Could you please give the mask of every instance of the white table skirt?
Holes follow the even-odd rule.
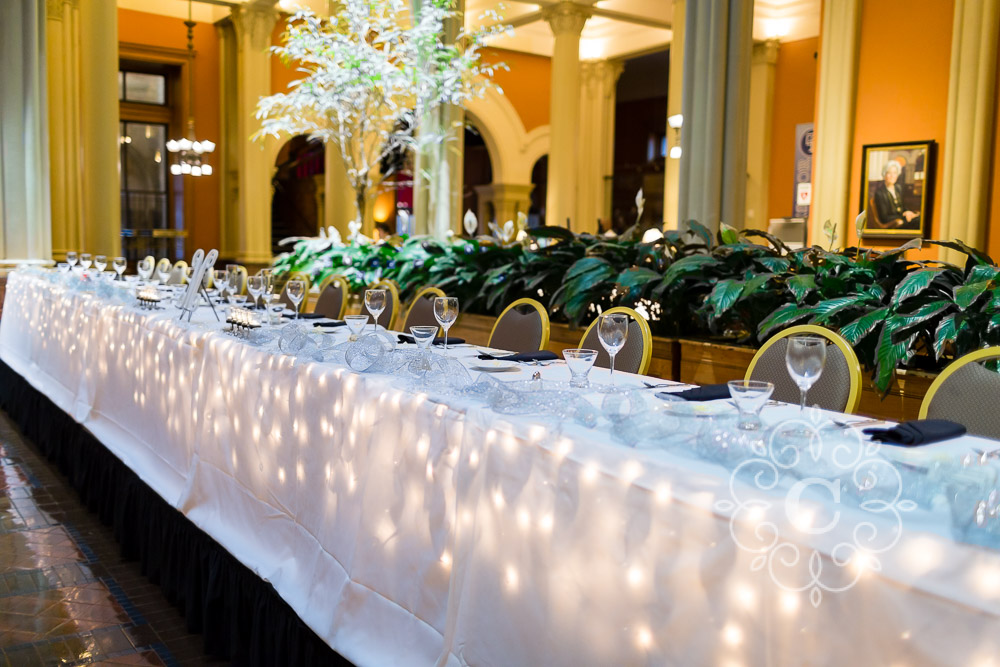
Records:
[[[300,363],[225,336],[205,312],[189,326],[166,311],[152,313],[121,307],[18,270],[9,276],[0,333],[0,358],[90,431],[162,497],[274,587],[308,625],[345,657],[359,665],[860,664],[974,664],[1000,654],[1000,559],[995,551],[953,541],[933,516],[902,523],[898,544],[843,592],[824,590],[816,607],[805,590],[792,594],[754,562],[758,555],[736,545],[721,500],[730,496],[730,472],[718,465],[656,449],[628,449],[612,441],[607,432],[567,424],[559,435],[537,420],[501,416],[472,401],[414,394],[396,377],[356,373],[333,364]],[[799,533],[781,525],[784,538],[827,561],[841,535]],[[965,438],[924,452],[945,452],[997,444]],[[790,569],[809,580],[807,558]]]

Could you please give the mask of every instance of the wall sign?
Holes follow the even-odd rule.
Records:
[[[795,139],[796,143],[795,154],[795,175],[793,217],[808,218],[811,201],[811,175],[813,151],[813,123],[796,124]]]

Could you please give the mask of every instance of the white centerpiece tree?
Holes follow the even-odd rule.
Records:
[[[423,127],[423,121],[444,105],[461,105],[485,93],[499,64],[483,63],[480,52],[487,39],[509,30],[492,11],[487,26],[473,32],[459,31],[454,41],[445,39],[445,22],[462,20],[452,0],[378,0],[340,0],[337,11],[326,20],[305,9],[289,17],[283,45],[271,48],[286,64],[293,63],[304,76],[290,84],[289,91],[262,97],[256,111],[263,124],[254,137],[306,134],[323,141],[339,153],[354,193],[358,216],[351,230],[360,229],[368,203],[399,167],[400,160],[387,158],[414,151],[426,151],[448,140],[447,128]]]

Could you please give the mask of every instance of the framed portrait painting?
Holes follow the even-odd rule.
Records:
[[[876,238],[881,237],[906,239],[920,237],[930,228],[936,152],[936,141],[922,141],[904,143],[864,145],[862,159],[863,173],[861,210],[866,212],[865,224],[861,231],[862,238]]]

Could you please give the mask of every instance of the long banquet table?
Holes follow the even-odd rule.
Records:
[[[982,664],[1000,654],[1000,562],[994,530],[969,543],[956,532],[953,509],[932,493],[928,506],[896,514],[904,519],[879,523],[896,541],[869,561],[834,567],[839,545],[857,539],[857,508],[819,502],[811,505],[827,530],[806,530],[797,517],[777,513],[773,525],[787,551],[773,555],[741,546],[741,533],[762,515],[734,518],[739,487],[727,466],[689,452],[681,432],[670,446],[625,447],[604,422],[591,429],[571,421],[499,414],[473,398],[419,391],[393,375],[354,372],[344,366],[298,359],[230,337],[204,308],[191,324],[179,322],[175,310],[145,311],[111,301],[45,272],[17,270],[9,276],[0,333],[0,359],[90,432],[161,497],[273,587],[301,618],[338,653],[359,665],[860,664]],[[964,451],[997,448],[996,442],[968,437],[911,451],[891,448],[894,464],[911,471],[949,468]],[[557,365],[508,374],[518,380],[539,369],[544,378],[565,378],[566,368]],[[765,408],[766,422],[797,414],[795,407]],[[617,374],[620,383],[641,386],[637,378]],[[469,347],[448,354],[469,360]],[[816,473],[828,485],[836,476]]]

